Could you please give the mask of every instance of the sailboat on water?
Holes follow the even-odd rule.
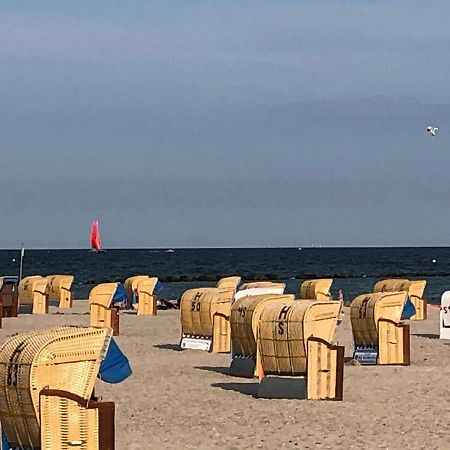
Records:
[[[91,247],[91,251],[98,253],[103,253],[104,251],[102,247],[98,221],[93,221],[91,229],[90,239]]]

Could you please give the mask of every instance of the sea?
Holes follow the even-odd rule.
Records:
[[[163,286],[160,297],[169,300],[178,299],[186,289],[199,286],[213,286],[218,278],[231,275],[239,275],[245,280],[281,280],[286,283],[286,292],[298,294],[300,283],[306,279],[330,277],[334,279],[331,291],[335,294],[342,289],[345,301],[351,301],[355,296],[372,291],[375,281],[385,278],[427,279],[425,296],[431,304],[439,304],[442,293],[450,288],[450,248],[445,247],[371,248],[314,248],[219,248],[173,249],[169,252],[165,249],[112,249],[102,253],[94,253],[84,249],[70,249],[26,250],[23,261],[23,276],[33,275],[72,274],[76,278],[73,285],[74,299],[87,299],[91,288],[96,284],[113,281],[123,282],[129,276],[143,274],[158,276]],[[19,275],[20,250],[0,250],[0,275]]]

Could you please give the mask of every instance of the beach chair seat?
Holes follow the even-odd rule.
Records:
[[[427,320],[427,300],[423,298],[426,285],[426,280],[393,279],[384,279],[375,283],[373,291],[376,292],[405,292],[408,294],[408,298],[414,307],[415,311],[415,314],[408,318],[411,320]]]
[[[324,301],[331,299],[330,289],[334,279],[326,279],[316,279],[306,280],[301,284],[300,289],[300,299],[304,299]]]
[[[71,308],[73,302],[71,289],[74,278],[72,275],[49,275],[46,277],[47,281],[47,291],[49,300],[54,300],[58,301],[58,307],[64,309]]]
[[[49,300],[47,290],[47,279],[41,276],[29,276],[22,279],[19,284],[18,293],[18,299],[19,305],[32,305],[32,314],[48,314]]]
[[[1,314],[2,318],[11,317],[17,317],[18,313],[18,276],[4,276],[0,278],[0,294]]]
[[[364,364],[410,365],[410,330],[409,325],[400,322],[404,303],[407,297],[406,291],[401,292],[382,292],[360,295],[351,302],[350,316],[354,342],[354,359]]]
[[[142,280],[146,280],[146,279],[150,278],[149,275],[136,275],[128,278],[124,281],[124,286],[128,301],[128,308],[133,308],[137,309],[137,303],[136,299],[138,295],[137,290],[138,283]]]
[[[234,286],[229,288],[204,288],[190,289],[183,293],[180,304],[182,335],[180,345],[182,349],[190,348],[222,353],[229,353],[231,340],[230,317],[231,307],[235,292]]]
[[[258,397],[273,398],[297,398],[342,400],[343,392],[343,369],[344,347],[333,344],[337,316],[340,308],[340,302],[334,301],[303,300],[288,302],[270,302],[264,307],[259,320],[257,343],[261,364],[259,370],[260,382],[258,392]]]
[[[113,297],[118,287],[119,283],[104,283],[96,286],[90,291],[89,298],[90,320],[90,326],[102,328],[113,328],[113,335],[119,335],[119,310],[113,306]]]
[[[252,377],[257,376],[257,368],[260,363],[259,353],[257,349],[257,331],[261,314],[265,306],[272,302],[290,302],[294,300],[294,295],[285,295],[284,294],[268,294],[248,296],[240,298],[233,303],[230,316],[232,347],[233,351],[232,356],[232,361],[230,367],[230,374],[234,376]]]
[[[241,286],[239,288],[234,297],[234,301],[244,297],[252,296],[256,295],[275,294],[283,294],[286,286],[285,283],[277,282],[253,282],[249,283],[245,283]]]
[[[29,332],[14,336],[5,342],[0,349],[0,419],[3,431],[10,447],[24,449],[57,450],[69,450],[75,448],[87,450],[114,450],[114,404],[110,402],[98,402],[93,393],[96,379],[103,370],[103,380],[107,382],[120,382],[132,374],[128,361],[114,342],[111,329],[67,326]]]

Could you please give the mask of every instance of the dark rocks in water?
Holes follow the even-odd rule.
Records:
[[[209,274],[211,275],[201,275],[197,277],[196,278],[197,281],[201,281],[210,282],[218,281],[221,277],[217,276],[219,275],[215,275]]]
[[[182,282],[191,282],[196,280],[196,278],[191,276],[183,275],[179,277],[179,281]]]
[[[164,281],[169,282],[178,282],[180,281],[180,277],[178,276],[171,275],[167,277],[166,277]]]
[[[298,272],[295,276],[296,279],[313,279],[320,278],[316,275],[318,274],[307,273],[304,273]]]
[[[242,276],[244,277],[242,278],[248,281],[269,281],[276,280],[279,278],[277,274],[273,273],[261,274],[263,273],[253,273]]]

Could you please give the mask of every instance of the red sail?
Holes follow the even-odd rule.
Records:
[[[97,251],[102,249],[101,248],[101,242],[99,228],[98,221],[94,221],[92,224],[90,240],[92,249]]]

